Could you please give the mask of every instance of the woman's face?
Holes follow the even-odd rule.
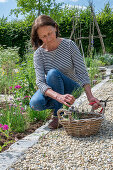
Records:
[[[37,31],[37,32],[40,40],[41,39],[42,40],[44,44],[49,45],[54,42],[56,41],[56,28],[52,26],[44,26],[40,27]]]

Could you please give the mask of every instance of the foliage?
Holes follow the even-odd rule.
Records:
[[[30,21],[32,21],[38,16],[42,14],[50,15],[51,16],[52,16],[57,22],[60,17],[61,5],[62,7],[63,3],[56,3],[55,0],[31,0],[33,1],[29,0],[17,0],[17,8],[12,10],[11,9],[11,14],[14,13],[18,18],[18,14],[20,13],[25,16],[26,19],[30,19]]]
[[[29,95],[33,95],[33,94],[36,90],[36,84],[34,67],[33,62],[33,52],[32,50],[28,50],[25,56],[25,60],[19,64],[18,48],[9,48],[5,49],[1,47],[0,54],[0,64],[1,62],[0,71],[1,76],[0,79],[1,80],[0,87],[0,93],[8,93],[9,91],[9,87],[12,86],[14,87],[17,84],[21,84],[23,87],[24,92],[24,96]]]
[[[95,57],[97,60],[102,62],[104,66],[105,65],[113,65],[113,55],[111,54],[107,54],[103,55],[98,55]]]
[[[2,52],[1,57],[4,55],[3,58],[3,62],[1,58],[1,66],[2,67],[3,65],[5,69],[6,68],[5,64],[7,64],[7,62],[11,63],[11,72],[12,78],[11,76],[7,76],[7,71],[2,72],[3,76],[2,74],[1,85],[2,91],[3,93],[12,94],[12,96],[8,102],[6,98],[6,101],[4,107],[1,106],[0,115],[0,123],[8,125],[10,130],[20,132],[22,132],[29,126],[30,122],[38,120],[46,120],[49,114],[50,114],[50,110],[42,111],[43,112],[33,111],[29,106],[29,104],[31,96],[35,93],[37,89],[36,85],[35,74],[33,63],[33,52],[31,48],[28,43],[26,52],[25,59],[22,63],[18,63],[17,51],[16,47],[15,49],[8,48],[4,50],[1,46]],[[7,91],[3,89],[6,87]],[[11,57],[10,55],[10,51],[12,55]],[[2,84],[5,83],[4,85]]]
[[[10,98],[10,104],[9,104],[6,99],[6,108],[1,110],[0,122],[4,123],[2,124],[7,124],[11,130],[21,132],[25,130],[26,124],[25,119],[23,115],[23,113],[25,109],[23,105],[22,100],[25,100],[22,97],[23,90],[21,86],[18,85],[14,87],[11,86],[10,88],[10,92],[11,90],[13,94],[13,98]]]
[[[61,19],[59,23],[60,33],[62,37],[64,37],[69,38],[71,34],[72,28],[72,24],[74,18],[76,20],[76,17],[78,17],[82,10],[79,9],[74,7],[69,7],[68,5],[64,5],[66,6],[63,8]],[[80,19],[78,18],[77,18],[78,21]],[[77,27],[78,27],[77,23],[76,26]]]
[[[112,30],[113,26],[113,11],[109,4],[108,2],[105,6],[105,8],[97,15],[97,19],[102,35],[104,35],[107,37],[103,38],[104,40],[105,48],[107,53],[112,53],[113,49],[113,28]],[[100,41],[98,40],[100,39],[96,40],[95,47],[97,52],[101,52],[100,45]]]
[[[80,24],[81,26],[81,36],[83,37],[87,37],[89,36],[90,26],[90,21],[91,23],[93,22],[93,18],[92,18],[90,9],[88,6],[87,9],[76,11],[78,10],[72,9],[74,8],[64,10],[63,13],[62,19],[59,24],[61,32],[60,30],[60,32],[62,37],[70,37],[72,29],[72,17],[75,16],[75,24],[76,22],[75,31],[75,35],[76,39],[77,37],[80,32]],[[112,8],[110,8],[109,4],[106,4],[104,10],[98,14],[96,14],[97,21],[100,29],[101,30],[101,34],[106,36],[107,37],[103,38],[105,46],[106,52],[108,53],[112,53],[113,49],[113,38],[112,40],[113,34],[113,13]],[[99,38],[95,38],[93,43],[94,49],[93,53],[102,53],[102,48],[100,43],[100,39]],[[85,55],[85,56],[90,55],[88,52],[89,39],[82,39],[82,43]],[[95,25],[94,30],[94,35],[97,36],[98,34],[96,27]],[[78,41],[75,42],[79,45]],[[74,12],[76,14],[73,14],[73,10]],[[65,13],[66,10],[67,16]],[[79,17],[79,18],[77,17],[78,15]]]
[[[18,48],[14,47],[15,48],[11,48],[9,47],[4,49],[1,45],[0,48],[0,76],[1,74],[0,79],[1,83],[0,84],[0,93],[3,93],[8,91],[9,90],[8,87],[11,86],[12,82],[14,81],[15,71],[14,69],[16,69],[16,65],[18,62],[19,61]]]
[[[16,74],[15,81],[19,83],[23,86],[24,94],[25,97],[26,95],[30,96],[28,95],[32,96],[37,89],[36,84],[36,79],[34,67],[33,62],[33,51],[28,50],[28,51],[25,56],[25,60],[19,64],[18,63],[18,68],[19,72],[20,73]]]
[[[95,80],[95,75],[97,74],[98,76],[99,73],[98,66],[94,58],[90,63],[89,75],[91,83],[92,86],[93,84],[93,80]]]
[[[1,108],[0,115],[0,123],[5,124],[7,124],[10,130],[10,131],[21,132],[25,131],[25,129],[26,129],[30,126],[30,122],[33,122],[39,120],[43,120],[43,121],[47,119],[50,113],[50,109],[49,111],[43,111],[37,112],[39,111],[33,111],[29,106],[29,104],[31,96],[24,96],[24,87],[20,86],[21,85],[17,85],[14,87],[10,86],[10,91],[12,92],[13,96],[14,97],[10,98],[10,102],[7,102],[7,99],[5,105],[6,107],[2,109]]]
[[[92,62],[96,61],[95,62],[98,67],[99,66],[112,65],[113,65],[113,55],[111,54],[103,54],[105,55],[100,54],[96,54],[92,57],[94,58],[88,57],[86,57],[85,60],[87,67],[90,67]]]
[[[31,22],[29,25],[28,21],[21,21],[23,20],[18,21],[14,20],[15,21],[8,22],[7,19],[1,18],[0,21],[0,43],[3,47],[4,44],[6,47],[18,47],[19,49],[19,54],[23,60],[22,56],[23,57],[25,49],[26,42],[29,38],[30,39],[31,26]]]
[[[96,55],[92,57],[89,57],[85,58],[85,62],[87,67],[88,67],[88,71],[91,84],[91,86],[93,86],[98,83],[103,79],[104,73],[99,72],[99,68],[100,66],[104,66],[105,64],[102,60],[97,57],[97,55]]]
[[[50,115],[51,110],[50,110],[36,111],[31,109],[30,106],[29,108],[28,106],[26,111],[28,112],[28,117],[30,122],[34,122],[38,120],[41,120],[46,121],[47,119]]]

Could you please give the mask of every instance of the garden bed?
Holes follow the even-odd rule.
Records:
[[[28,135],[32,133],[37,129],[43,125],[44,123],[45,125],[45,121],[41,120],[31,123],[30,124],[29,128],[25,130],[25,131],[20,133],[18,132],[10,132],[9,135],[8,139],[5,135],[1,134],[0,135],[1,136],[0,139],[0,147],[3,147],[1,151],[0,152],[0,153],[8,149],[12,144]],[[51,118],[46,119],[48,120]]]
[[[0,144],[1,148],[4,144],[5,145],[5,143],[8,143],[6,146],[3,147],[2,151],[0,151],[1,152],[2,152],[8,149],[10,145],[17,141],[28,135],[32,133],[38,128],[43,125],[43,121],[40,120],[40,121],[33,123],[30,124],[30,128],[29,128],[23,132],[22,133],[16,132],[11,132],[9,133],[9,137],[8,139],[5,135],[1,134],[0,135],[1,135]],[[9,143],[7,142],[11,142]]]

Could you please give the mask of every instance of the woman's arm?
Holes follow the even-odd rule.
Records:
[[[91,102],[95,102],[97,103],[93,104],[93,109],[98,109],[100,107],[100,103],[98,99],[94,97],[91,91],[91,88],[90,84],[86,84],[85,86],[84,84],[84,89],[88,99],[89,103]]]

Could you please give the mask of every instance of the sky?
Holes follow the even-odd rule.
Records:
[[[17,7],[16,2],[16,0],[0,0],[0,17],[1,19],[4,15],[4,17],[8,17],[8,20],[13,20],[17,18],[13,15],[14,16],[9,16],[10,12],[10,10],[15,8]],[[80,8],[85,8],[89,5],[88,1],[89,3],[89,0],[56,0],[56,2],[63,2],[71,6],[71,5],[78,6]],[[110,7],[113,8],[113,0],[93,0],[94,8],[96,13],[97,13],[103,9],[104,9],[105,4],[109,3],[108,2],[110,3]],[[19,19],[22,19],[22,16],[19,16]]]

